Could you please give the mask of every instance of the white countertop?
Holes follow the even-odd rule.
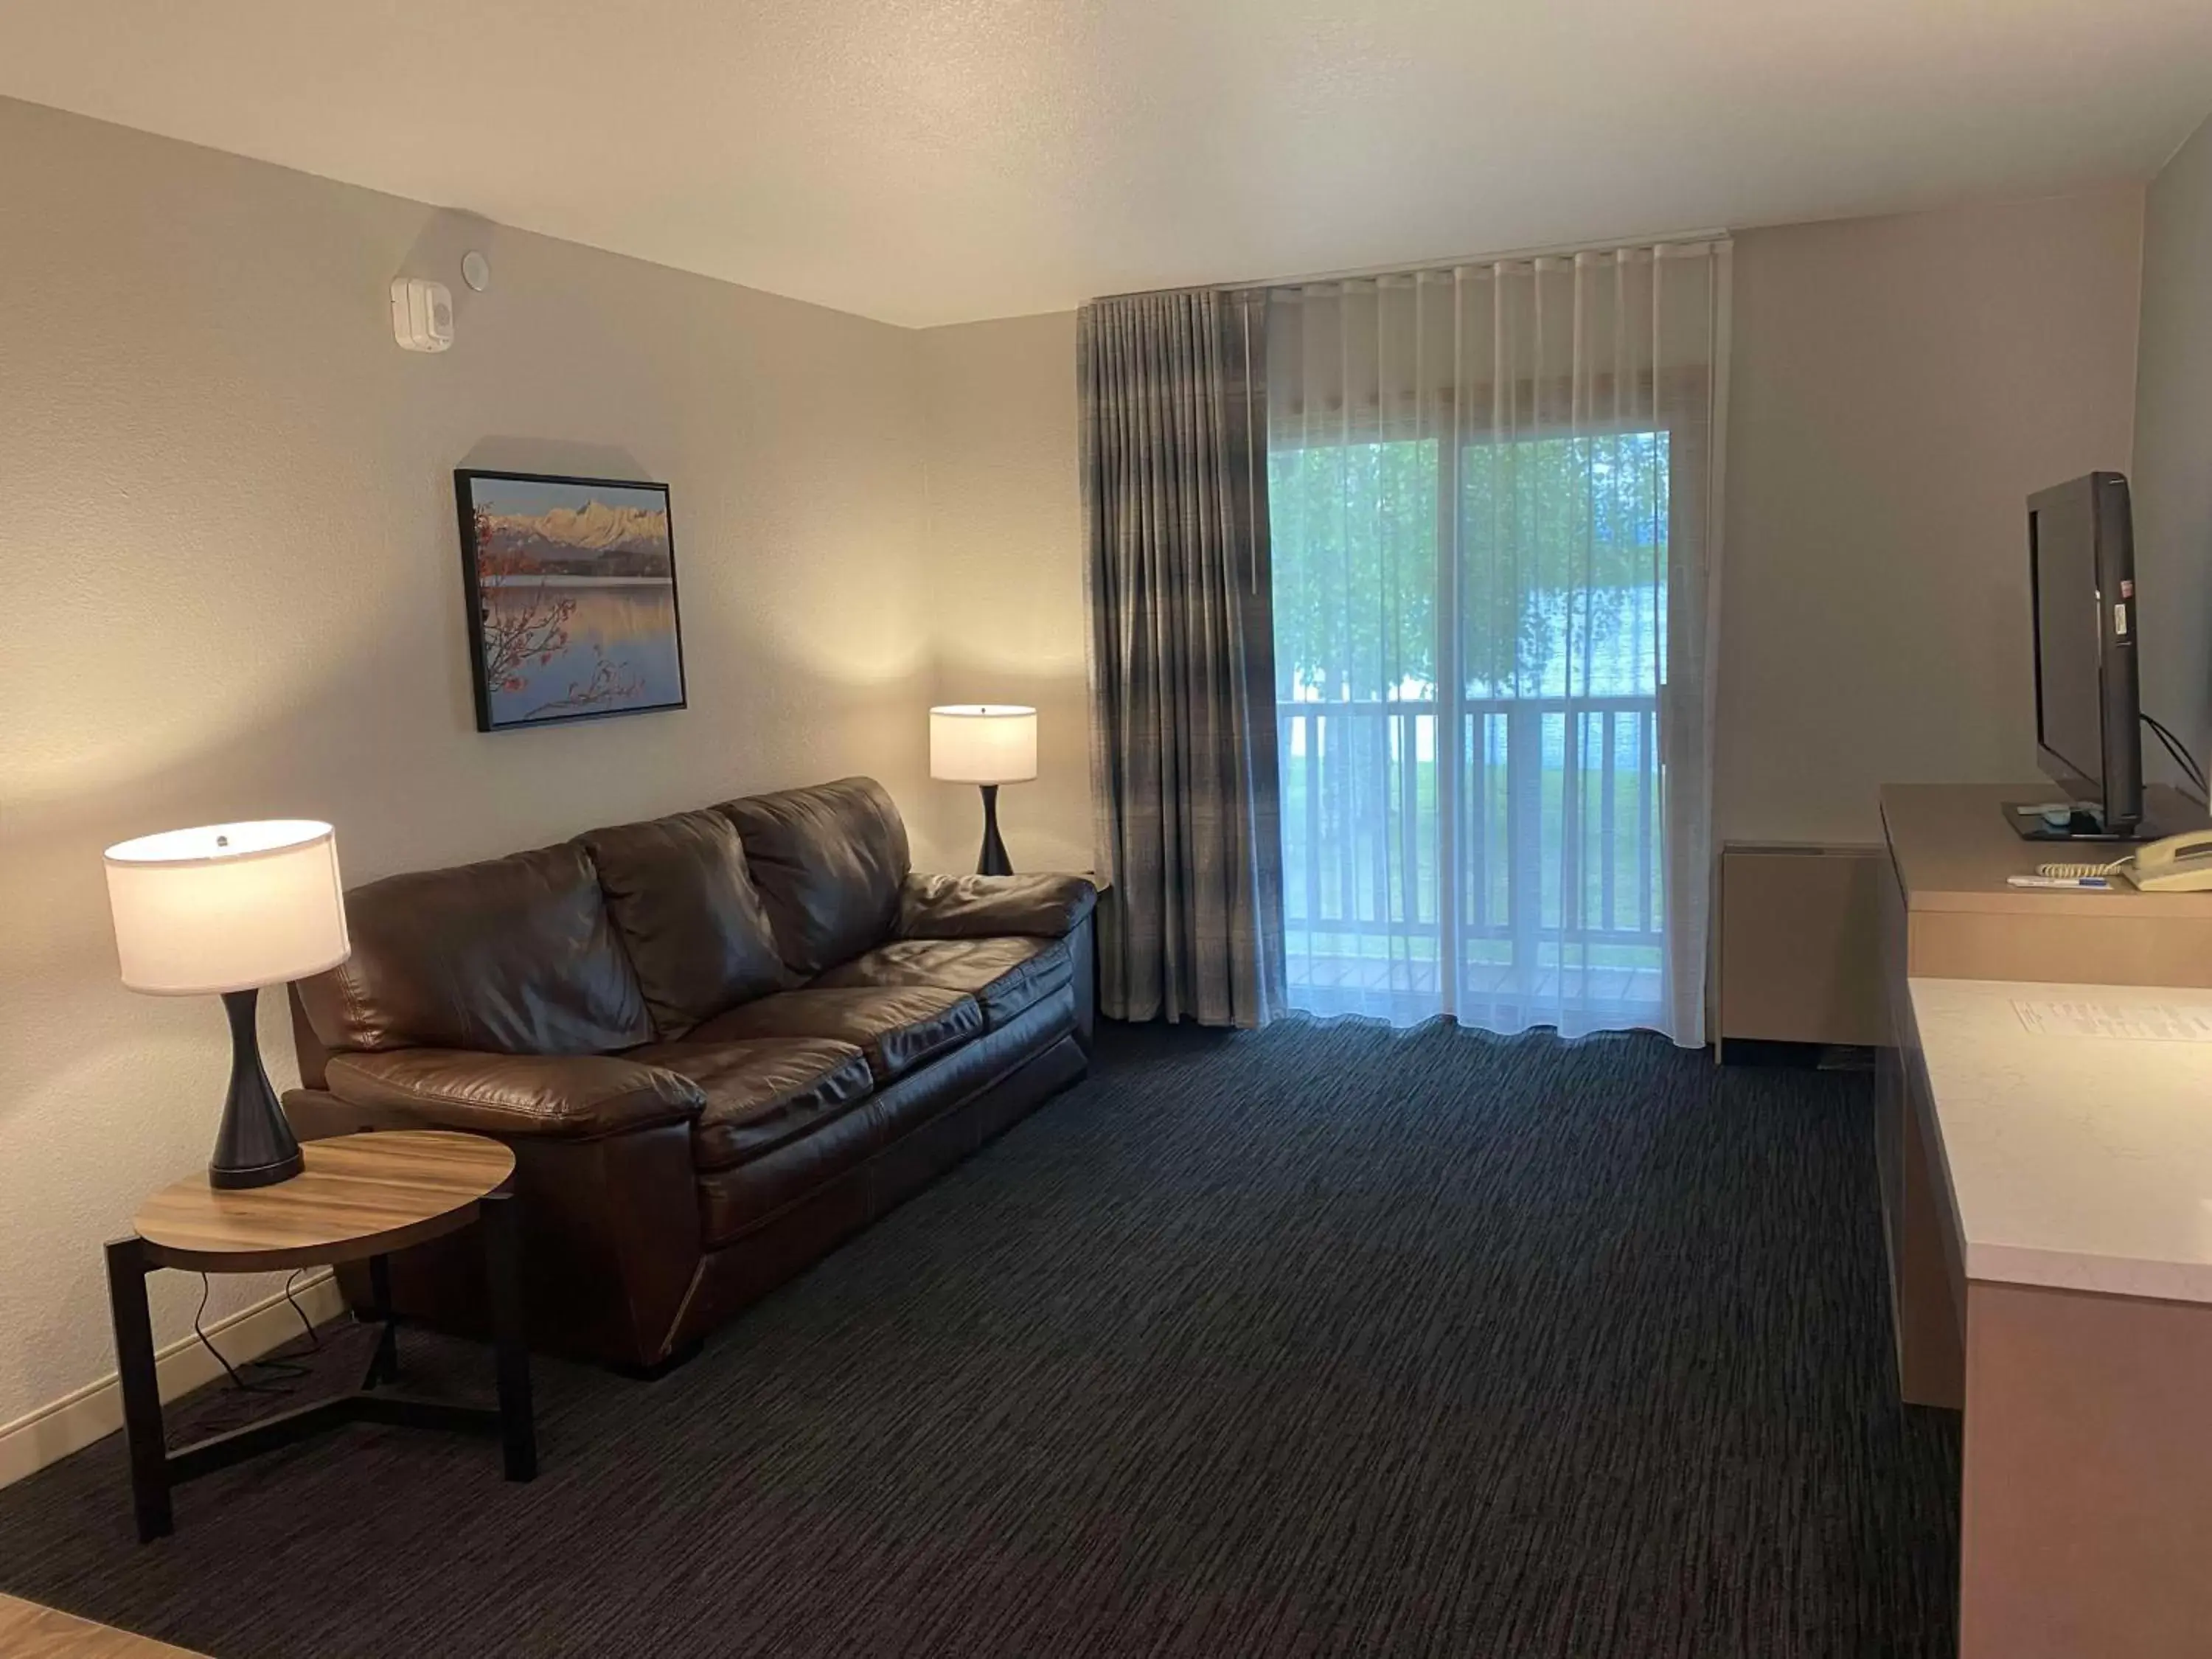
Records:
[[[1963,1241],[1967,1278],[2212,1304],[2212,1042],[2071,1034],[2052,1005],[2079,1004],[2125,1015],[2164,1008],[2212,1019],[2212,990],[1917,979],[1908,981]],[[2031,1030],[2014,1004],[2028,1004],[2051,1029]]]

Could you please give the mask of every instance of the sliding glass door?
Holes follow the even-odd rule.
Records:
[[[1443,1012],[1490,1029],[1659,1027],[1686,1041],[1674,988],[1680,955],[1669,908],[1685,896],[1668,737],[1683,708],[1669,652],[1685,635],[1674,543],[1706,522],[1703,502],[1685,503],[1680,472],[1702,494],[1708,429],[1693,405],[1705,378],[1586,368],[1539,340],[1508,379],[1497,267],[1480,267],[1486,289],[1471,296],[1461,275],[1294,290],[1270,323],[1270,490],[1288,973],[1293,1006],[1410,1023]],[[1469,300],[1480,310],[1482,362],[1467,346]],[[1703,960],[1702,886],[1689,892]]]

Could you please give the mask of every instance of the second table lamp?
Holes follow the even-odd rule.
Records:
[[[1037,775],[1037,715],[1035,708],[1016,705],[971,704],[939,706],[930,709],[931,776],[936,780],[977,784],[981,788],[984,811],[984,833],[977,872],[987,876],[1013,873],[996,821],[997,790],[1003,784],[1033,780]]]

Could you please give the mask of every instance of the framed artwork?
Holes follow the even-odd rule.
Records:
[[[685,706],[685,691],[669,491],[666,484],[463,469],[455,477],[478,731],[493,732]]]

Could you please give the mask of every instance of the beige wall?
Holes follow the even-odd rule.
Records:
[[[1749,231],[1737,237],[1721,663],[1717,832],[1735,838],[1877,839],[1876,787],[1884,781],[2002,781],[2036,776],[2024,538],[2024,499],[2033,489],[2095,469],[2129,465],[2142,191],[2127,186],[2030,203]]]
[[[2208,120],[2157,177],[2148,191],[2144,252],[2133,489],[2137,568],[2142,595],[2139,655],[2144,707],[2176,728],[2203,761],[2212,750],[2212,120]]]
[[[1088,870],[1093,862],[1088,787],[1086,685],[1081,528],[1078,486],[1074,315],[1062,313],[927,330],[921,334],[927,410],[927,538],[933,586],[933,628],[939,702],[1027,702],[1040,709],[1039,781],[1001,791],[1000,818],[1016,868]],[[970,860],[980,834],[980,807],[972,787],[932,785],[939,843]]]
[[[911,811],[927,859],[921,708],[931,691],[917,349],[909,332],[534,236],[465,223],[414,204],[0,100],[0,568],[6,571],[0,764],[0,1425],[112,1370],[99,1253],[148,1190],[204,1163],[228,1064],[216,1002],[138,998],[117,984],[98,854],[122,836],[224,817],[313,814],[336,822],[349,878],[506,851],[602,823],[858,769],[884,777]],[[450,470],[462,462],[665,479],[672,489],[690,702],[689,710],[489,737],[472,730]],[[458,291],[458,344],[443,356],[404,354],[390,337],[386,285],[400,271],[441,276]],[[158,1336],[179,1334],[193,1285],[159,1276]],[[479,297],[458,283],[459,252],[485,246],[495,282]],[[289,1074],[281,1019],[264,1007],[271,1070]],[[219,1281],[217,1311],[267,1287]]]

